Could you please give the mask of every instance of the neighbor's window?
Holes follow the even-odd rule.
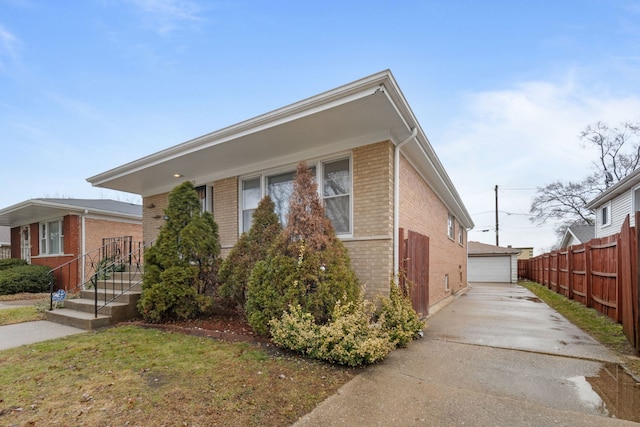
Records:
[[[603,226],[607,226],[611,224],[611,206],[609,202],[608,204],[601,208],[601,225]]]
[[[244,180],[242,182],[242,196],[241,194],[242,202],[242,232],[248,232],[252,223],[252,216],[262,197],[261,192],[261,177]]]
[[[62,220],[57,220],[53,221],[40,223],[40,254],[59,254],[63,253],[64,244],[63,235]]]
[[[453,215],[449,214],[448,217],[448,234],[449,238],[454,239],[455,235],[454,233],[455,231],[455,223]]]

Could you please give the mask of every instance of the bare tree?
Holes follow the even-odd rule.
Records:
[[[531,221],[540,224],[553,220],[561,222],[557,230],[564,230],[568,226],[576,223],[585,224],[593,224],[594,220],[593,212],[584,208],[586,204],[600,194],[607,188],[624,178],[640,165],[640,123],[622,123],[617,127],[611,128],[604,123],[599,122],[587,126],[580,134],[580,139],[584,148],[595,147],[598,151],[598,159],[593,163],[596,171],[579,181],[562,182],[557,181],[538,188],[530,209]]]
[[[603,122],[597,122],[596,124],[587,126],[580,134],[580,138],[584,146],[593,146],[599,150],[599,159],[594,164],[597,170],[601,173],[604,178],[606,187],[619,181],[625,177],[638,167],[640,160],[640,125],[627,122],[621,123],[619,127],[611,128]]]

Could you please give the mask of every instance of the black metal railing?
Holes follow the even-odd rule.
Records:
[[[96,273],[108,267],[113,268],[112,264],[116,260],[121,261],[121,268],[132,262],[132,258],[126,256],[133,252],[135,248],[141,247],[142,243],[133,241],[132,236],[123,236],[103,239],[103,245],[99,248],[95,249],[52,269],[49,273],[50,306],[50,310],[53,309],[56,289],[65,293],[74,294],[90,286],[92,278]]]
[[[142,282],[144,266],[144,254],[145,250],[152,246],[153,242],[143,245],[137,242],[133,242],[132,247],[132,251],[114,259],[95,272],[91,278],[91,285],[94,291],[94,314],[97,318],[99,310],[120,297]]]

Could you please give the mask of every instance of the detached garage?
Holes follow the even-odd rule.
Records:
[[[521,250],[508,247],[502,247],[480,243],[481,242],[468,241],[468,278],[469,282],[490,282],[517,283],[517,257]]]

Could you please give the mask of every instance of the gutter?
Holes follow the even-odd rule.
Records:
[[[399,181],[400,177],[400,148],[415,138],[417,134],[417,127],[411,127],[411,134],[405,139],[395,146],[394,159],[394,220],[393,229],[394,255],[393,264],[394,277],[397,281],[399,274],[399,244],[400,244],[398,236],[399,232],[400,192],[400,185]]]

